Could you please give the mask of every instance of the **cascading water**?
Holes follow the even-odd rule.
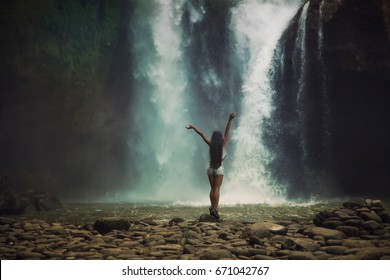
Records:
[[[282,201],[284,197],[284,187],[273,183],[270,175],[266,169],[266,164],[273,157],[263,144],[263,120],[270,117],[272,91],[270,87],[268,74],[271,66],[271,62],[276,44],[289,20],[297,10],[294,5],[283,5],[279,2],[260,1],[247,1],[233,11],[232,27],[236,42],[236,49],[241,53],[250,53],[247,59],[243,56],[242,64],[244,80],[241,92],[243,96],[242,111],[233,139],[237,143],[235,152],[232,158],[233,162],[223,199],[228,203],[254,203],[263,202],[272,203]]]
[[[272,78],[272,87],[275,91],[275,97],[273,101],[275,108],[269,121],[270,131],[267,136],[266,146],[273,152],[274,157],[271,161],[272,171],[277,181],[288,185],[287,197],[299,199],[316,197],[326,192],[331,184],[331,177],[329,173],[329,160],[331,149],[329,96],[327,90],[327,82],[326,77],[327,73],[323,49],[324,34],[321,10],[323,2],[319,6],[311,1],[307,1],[303,6],[284,33],[277,47],[277,51],[274,61],[275,67]]]
[[[137,82],[135,89],[137,98],[133,105],[133,113],[135,127],[133,134],[137,137],[132,137],[129,143],[136,151],[137,162],[136,166],[140,174],[139,179],[134,182],[135,188],[129,193],[128,198],[134,201],[168,201],[185,195],[191,197],[193,188],[187,188],[193,179],[192,164],[194,156],[194,139],[185,131],[184,127],[189,104],[186,95],[187,80],[181,47],[180,19],[183,2],[176,1],[174,6],[170,1],[159,0],[154,2],[146,1],[137,2],[135,14],[137,14],[132,23],[132,37],[135,43],[133,51],[136,63],[134,77]]]
[[[322,100],[323,110],[323,121],[322,119],[324,135],[323,147],[322,149],[325,157],[328,157],[328,152],[330,149],[330,117],[329,98],[327,90],[327,72],[324,59],[323,52],[324,37],[323,22],[323,18],[324,0],[320,4],[319,12],[318,29],[318,58],[320,66],[320,70],[322,74],[321,85]]]
[[[223,8],[215,7],[213,2],[159,1],[135,1],[131,24],[132,54],[134,58],[132,116],[132,134],[129,141],[135,172],[126,200],[137,201],[176,201],[207,204],[209,188],[206,173],[208,148],[198,136],[183,127],[188,123],[193,123],[208,135],[215,129],[223,130],[231,109],[239,113],[232,126],[232,132],[226,160],[226,174],[221,195],[221,204],[273,202],[280,201],[284,198],[284,188],[273,184],[265,166],[272,156],[262,144],[262,127],[264,119],[269,117],[271,106],[271,93],[268,75],[275,46],[284,28],[297,9],[300,1],[266,1],[218,2]],[[242,81],[237,88],[235,81]],[[223,52],[222,60],[217,58]]]
[[[296,39],[296,48],[293,55],[294,55],[293,60],[297,75],[298,81],[298,88],[296,102],[296,107],[299,121],[302,128],[302,134],[301,132],[300,142],[302,153],[302,160],[305,161],[308,155],[307,146],[306,141],[307,137],[305,129],[306,123],[306,117],[304,114],[305,86],[306,70],[306,41],[307,17],[308,9],[310,2],[308,1],[303,7],[299,20],[298,25],[298,31]]]

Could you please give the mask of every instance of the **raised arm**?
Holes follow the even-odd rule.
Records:
[[[235,118],[235,112],[231,112],[233,113],[230,113],[228,121],[226,126],[223,142],[223,146],[225,146],[228,140],[228,137],[231,125],[231,121]]]
[[[210,145],[211,143],[209,139],[198,129],[194,126],[190,124],[185,127],[188,129],[193,129],[198,135],[202,137],[202,138],[205,142],[206,144]]]

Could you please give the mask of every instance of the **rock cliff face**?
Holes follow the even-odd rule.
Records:
[[[125,138],[120,134],[125,126],[117,119],[126,119],[126,113],[117,109],[119,104],[126,102],[123,92],[129,93],[128,87],[123,78],[126,74],[129,43],[124,39],[128,34],[129,1],[65,1],[52,0],[38,4],[32,0],[8,1],[1,1],[0,32],[3,42],[0,47],[0,61],[2,66],[0,70],[0,172],[9,175],[15,191],[38,185],[59,195],[73,195],[78,188],[80,197],[86,194],[88,186],[93,185],[95,194],[101,191],[97,186],[109,173],[120,181],[125,168],[116,160],[121,152],[117,150],[127,146]]]
[[[388,125],[390,118],[389,108],[390,102],[389,88],[390,84],[390,10],[388,1],[343,0],[311,0],[300,9],[284,34],[275,53],[273,78],[275,91],[274,108],[267,136],[267,144],[276,155],[271,167],[279,180],[290,185],[290,195],[295,196],[319,194],[333,194],[336,189],[344,193],[365,193],[390,194],[387,187],[390,177],[388,173],[390,150],[388,145],[390,138],[390,129]],[[335,189],[327,188],[333,184]]]
[[[51,0],[39,5],[33,0],[2,0],[0,6],[0,32],[4,44],[0,44],[0,133],[0,172],[9,175],[16,191],[32,186],[40,186],[63,198],[84,198],[99,197],[128,191],[129,185],[138,185],[147,169],[151,175],[160,172],[160,162],[153,152],[159,132],[169,131],[168,126],[158,126],[160,130],[155,130],[154,123],[161,111],[150,94],[161,92],[153,77],[154,67],[159,65],[159,55],[153,36],[155,26],[151,22],[161,10],[155,1],[135,1],[131,0],[107,1]],[[389,113],[390,97],[388,93],[390,76],[389,42],[390,38],[390,3],[385,0],[311,0],[298,11],[285,32],[275,53],[273,77],[275,108],[269,121],[265,140],[274,157],[269,166],[279,181],[289,185],[289,195],[299,197],[314,194],[336,194],[336,189],[348,194],[388,195],[390,143]],[[199,127],[207,127],[211,118],[219,119],[219,113],[234,110],[240,115],[242,98],[240,94],[251,51],[235,52],[235,43],[231,36],[232,12],[243,1],[184,1],[183,10],[175,20],[181,27],[173,29],[182,42],[177,46],[183,56],[175,73],[170,73],[173,81],[165,80],[166,84],[187,87],[190,110],[183,113],[196,120],[200,115]],[[176,77],[183,71],[188,77],[185,83]],[[201,159],[193,164],[195,168],[204,168]],[[277,9],[287,3],[296,1],[284,0]],[[173,68],[165,65],[164,73]],[[145,123],[153,123],[145,128]]]

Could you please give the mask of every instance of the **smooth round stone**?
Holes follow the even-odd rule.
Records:
[[[379,207],[383,208],[383,202],[380,200],[372,200],[372,204],[370,204],[374,207]]]
[[[348,248],[344,246],[334,245],[336,246],[327,246],[320,248],[323,250],[327,253],[335,255],[342,255]]]
[[[173,226],[171,225],[175,224],[178,224],[184,222],[184,219],[180,218],[174,218],[169,221],[169,225]]]
[[[257,255],[253,256],[253,259],[256,260],[275,260],[275,258],[270,256],[264,255]]]
[[[333,216],[340,218],[341,220],[345,220],[349,218],[351,215],[342,211],[334,211],[333,214]]]
[[[358,251],[356,255],[357,259],[366,260],[378,260],[384,255],[384,251],[380,248],[362,248],[362,249]]]
[[[240,248],[233,248],[231,252],[235,255],[238,256],[243,256],[250,257],[252,255],[249,251],[248,249]]]
[[[319,243],[306,238],[298,238],[294,240],[296,245],[294,249],[301,250],[312,252],[319,250],[322,247],[318,244]]]
[[[285,235],[289,229],[285,226],[270,222],[264,222],[265,227],[273,234],[281,235]]]
[[[188,230],[183,233],[183,237],[189,239],[196,239],[200,238],[201,234],[200,234],[197,232],[193,230]]]
[[[335,246],[340,245],[342,244],[342,240],[338,239],[330,239],[326,241],[326,245],[331,246]]]
[[[359,236],[360,231],[358,227],[352,226],[340,226],[336,228],[336,229],[342,232],[348,237],[355,237]]]
[[[272,236],[269,240],[269,241],[271,244],[274,243],[284,243],[286,238],[284,236],[280,235],[276,235]]]
[[[261,239],[264,238],[269,238],[271,234],[271,233],[267,227],[265,226],[263,222],[258,222],[248,226],[245,230],[245,231],[243,235],[244,238],[249,238],[253,236],[254,236]]]
[[[358,207],[360,208],[362,204],[362,202],[358,201],[348,201],[343,203],[343,207],[350,209],[353,209]]]
[[[351,254],[347,254],[345,255],[341,255],[329,258],[327,259],[330,260],[355,260],[358,258],[355,255]]]
[[[211,222],[215,223],[216,222],[220,222],[218,221],[220,220],[215,217],[211,215],[207,214],[202,214],[199,219],[199,222]]]
[[[94,229],[103,234],[110,232],[108,231],[117,230],[128,230],[130,227],[130,223],[127,219],[120,217],[106,217],[97,220],[94,225]]]
[[[360,214],[361,213],[366,212],[370,212],[371,210],[369,208],[365,207],[363,207],[356,209],[356,210],[358,214],[359,216]]]
[[[218,236],[219,239],[227,240],[229,236],[229,233],[227,232],[220,232]]]
[[[373,200],[371,199],[365,199],[364,201],[366,205],[371,206],[372,206],[372,204]]]
[[[355,216],[357,214],[356,211],[355,211],[351,209],[346,208],[342,208],[337,211],[340,211],[346,213],[351,216]]]
[[[326,220],[322,225],[327,228],[334,229],[335,229],[343,224],[344,223],[339,220]]]
[[[311,236],[315,236],[317,235],[325,237],[325,239],[343,239],[345,236],[346,235],[342,232],[337,230],[324,228],[319,227],[315,227],[310,230],[310,234]]]
[[[382,221],[382,220],[376,213],[372,211],[373,212],[362,212],[358,215],[362,218],[367,221],[370,220],[377,221],[375,222],[381,223]]]
[[[199,258],[202,260],[211,260],[228,259],[232,259],[233,256],[231,252],[225,249],[208,249],[210,250],[206,250]]]
[[[183,254],[195,254],[197,250],[195,246],[189,244],[185,244],[183,247]]]
[[[362,227],[363,227],[367,229],[372,231],[380,229],[383,229],[383,226],[377,222],[373,220],[368,220],[370,221],[366,221],[362,223]]]
[[[349,248],[354,248],[371,247],[375,247],[375,246],[371,241],[367,240],[361,240],[347,239],[342,242],[342,246],[345,246]]]
[[[259,237],[255,236],[250,236],[248,242],[250,245],[254,245],[256,244],[260,245],[264,245],[264,243]]]
[[[343,225],[348,226],[353,226],[357,227],[361,226],[362,222],[360,219],[349,219],[345,221],[344,221]]]
[[[42,259],[43,257],[44,256],[40,253],[36,252],[23,251],[18,253],[18,258],[23,259]]]
[[[310,252],[306,252],[294,251],[289,255],[288,255],[287,259],[292,260],[314,260],[317,258]]]
[[[370,240],[375,240],[379,239],[379,236],[375,235],[361,235],[360,237],[361,239]]]

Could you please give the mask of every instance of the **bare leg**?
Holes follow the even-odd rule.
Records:
[[[211,206],[216,209],[218,210],[219,204],[220,188],[222,184],[223,178],[223,176],[215,176],[209,175],[209,180],[211,188],[210,193],[210,198]]]

